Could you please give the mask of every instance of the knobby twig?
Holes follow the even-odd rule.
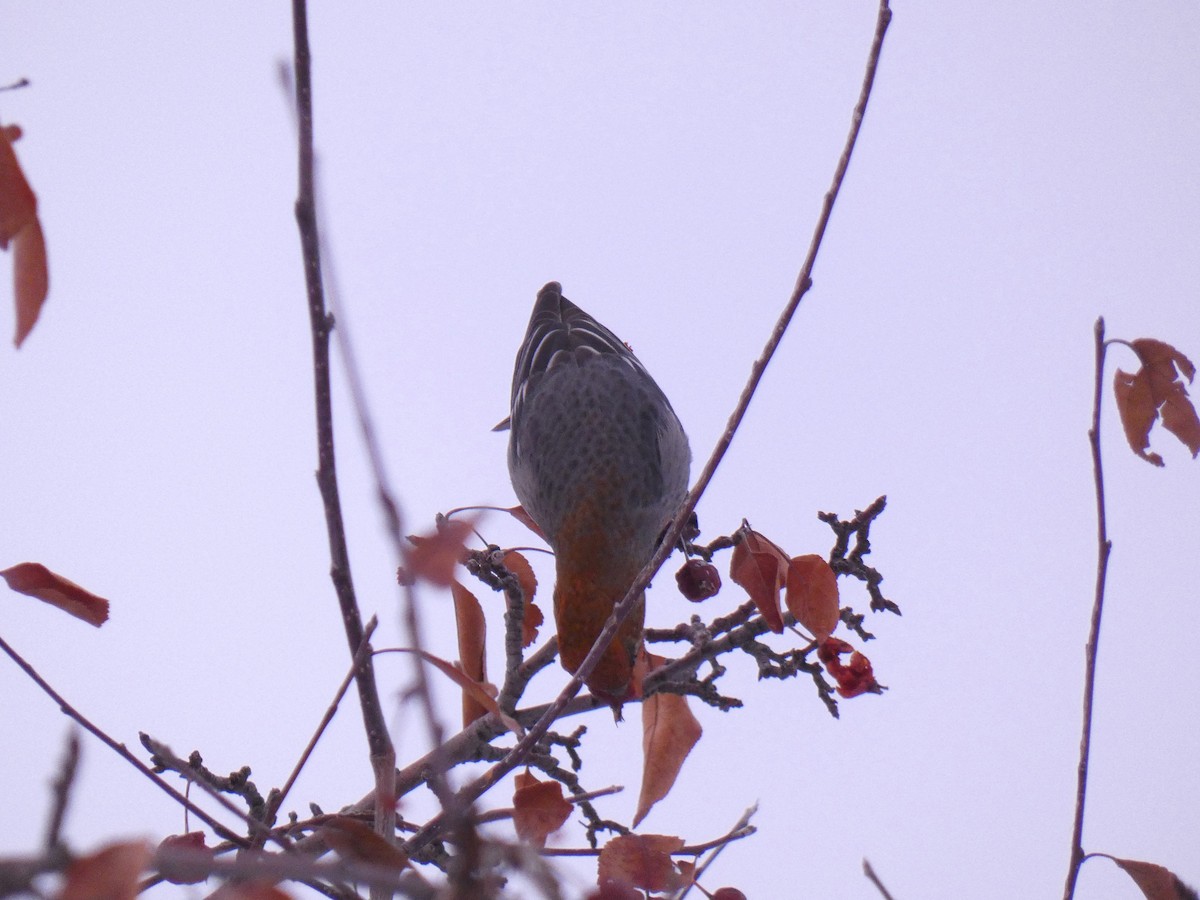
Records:
[[[223,825],[160,777],[127,749],[125,745],[116,741],[82,714],[42,678],[37,670],[0,637],[0,648],[48,695],[53,699],[64,713],[97,738],[145,776],[224,839],[245,847],[248,841]],[[233,813],[245,819],[251,827],[262,827],[231,804],[228,804]]]
[[[139,732],[139,740],[150,754],[155,774],[171,770],[196,785],[229,812],[243,819],[248,824],[251,843],[260,845],[270,838],[287,850],[291,846],[289,840],[270,829],[271,823],[263,818],[265,803],[253,782],[249,781],[250,770],[248,766],[225,777],[218,776],[206,768],[198,751],[193,751],[187,760],[177,756],[168,746],[143,732]],[[240,797],[247,804],[248,810],[242,810],[226,797],[226,793]],[[241,839],[239,846],[247,843]]]
[[[330,378],[330,333],[333,323],[325,308],[314,182],[312,80],[305,0],[292,0],[298,141],[298,194],[295,211],[300,234],[312,336],[318,455],[317,479],[324,506],[331,558],[331,573],[342,615],[344,628],[352,658],[357,656],[363,643],[364,631],[352,580],[336,472]],[[382,798],[394,797],[395,752],[386,725],[376,684],[372,656],[367,652],[359,661],[356,678],[377,793]],[[395,805],[389,801],[375,804],[375,829],[387,841],[395,840]]]
[[[1108,562],[1112,547],[1107,531],[1106,512],[1100,434],[1101,408],[1103,393],[1103,371],[1105,358],[1104,319],[1099,317],[1094,328],[1095,350],[1095,374],[1092,424],[1088,434],[1092,453],[1097,511],[1097,532],[1098,552],[1095,594],[1086,654],[1082,731],[1078,766],[1075,811],[1072,833],[1069,868],[1064,891],[1064,900],[1073,898],[1077,880],[1084,857],[1082,838],[1090,748],[1095,678]]]
[[[850,130],[815,228],[792,294],[757,360],[726,427],[696,482],[692,487],[655,552],[619,602],[579,668],[541,718],[501,761],[459,791],[460,800],[465,805],[477,799],[522,762],[579,690],[600,659],[622,623],[632,612],[641,594],[675,547],[689,522],[697,504],[729,447],[763,375],[804,295],[812,285],[811,272],[852,155],[865,114],[885,36],[892,14],[887,0],[881,0],[873,40],[859,97],[853,112]],[[446,824],[443,816],[436,816],[406,844],[409,853],[417,851],[433,840]]]

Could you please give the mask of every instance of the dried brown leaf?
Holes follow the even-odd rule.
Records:
[[[371,826],[360,820],[349,816],[331,815],[326,818],[315,832],[343,858],[400,870],[408,864],[407,854],[375,832]]]
[[[460,667],[426,651],[412,648],[393,648],[390,652],[412,653],[432,665],[452,680],[490,713],[495,713],[503,724],[510,730],[519,736],[523,736],[525,732],[523,727],[517,720],[500,710],[495,698],[496,688],[492,685],[478,682],[468,676]]]
[[[474,594],[457,581],[453,581],[451,586],[456,622],[460,666],[464,674],[475,682],[482,684],[487,682],[486,669],[486,623],[482,608]],[[478,701],[472,691],[464,690],[462,697],[463,727],[488,714],[489,709]]]
[[[1110,857],[1117,865],[1127,872],[1148,900],[1197,900],[1197,892],[1182,882],[1175,874],[1163,866],[1147,862]]]
[[[1114,377],[1114,395],[1128,442],[1137,455],[1157,466],[1165,464],[1158,453],[1148,452],[1150,432],[1155,422],[1161,420],[1163,426],[1186,445],[1194,458],[1200,453],[1200,419],[1189,397],[1186,384],[1194,380],[1195,366],[1186,356],[1170,345],[1153,339],[1145,338],[1131,341],[1143,366],[1135,373],[1131,374],[1118,369]]]
[[[409,550],[406,569],[412,575],[443,587],[449,586],[454,580],[455,568],[465,557],[465,544],[472,534],[476,517],[443,520],[432,534],[407,537],[413,548]]]
[[[514,507],[503,509],[524,525],[537,536],[545,541],[545,536],[540,527],[524,509],[520,504]]]
[[[90,592],[79,585],[55,573],[39,563],[25,562],[0,571],[0,577],[4,578],[12,590],[34,597],[59,608],[73,616],[99,628],[109,617],[109,601]]]
[[[530,564],[524,555],[514,550],[506,551],[503,558],[504,566],[516,577],[522,588],[524,603],[524,616],[522,626],[522,647],[528,647],[536,641],[539,627],[544,623],[544,615],[534,601],[538,584],[536,576]]]
[[[21,136],[18,126],[0,126],[0,248],[7,249],[12,243],[16,328],[14,343],[19,347],[33,328],[48,293],[48,270],[44,235],[37,214],[37,199],[22,171],[11,143]]]
[[[686,758],[702,735],[701,725],[689,708],[686,697],[669,693],[657,693],[645,699],[642,706],[643,746],[644,759],[642,781],[637,810],[633,822],[635,829],[656,803],[668,794],[676,779]],[[651,669],[665,662],[662,657],[647,654]]]
[[[818,641],[830,636],[840,620],[839,595],[837,577],[826,560],[819,555],[810,554],[795,557],[790,561],[787,576],[785,602],[788,609],[800,624],[811,632]]]
[[[603,885],[607,882],[633,886],[652,892],[664,892],[676,890],[685,885],[687,881],[672,861],[671,854],[684,847],[684,841],[679,837],[663,835],[639,835],[629,834],[615,837],[607,843],[600,853],[598,864],[598,884]]]
[[[515,789],[513,799],[514,812],[513,819],[516,832],[521,839],[543,848],[547,837],[562,827],[573,811],[573,805],[564,798],[561,784],[555,781],[541,781],[527,772],[515,775]]]
[[[135,841],[109,845],[93,854],[75,859],[67,869],[65,882],[59,895],[59,900],[136,900],[140,875],[145,869],[151,857],[151,847],[147,841]]]
[[[780,591],[786,580],[789,564],[788,556],[775,544],[760,534],[745,527],[742,538],[734,548],[730,564],[730,578],[745,589],[772,631],[779,634],[784,630],[779,598]]]

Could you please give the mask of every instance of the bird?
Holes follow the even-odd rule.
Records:
[[[539,290],[515,363],[511,394],[508,465],[513,488],[524,510],[541,530],[555,555],[556,580],[553,600],[561,664],[574,675],[609,617],[655,549],[687,493],[691,456],[687,436],[667,397],[626,343],[563,295],[560,283],[551,281]],[[618,708],[630,695],[632,671],[643,638],[645,592],[585,682],[592,693]]]

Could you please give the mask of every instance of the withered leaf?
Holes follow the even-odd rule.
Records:
[[[544,623],[544,615],[534,601],[538,584],[536,576],[530,564],[524,555],[514,550],[506,551],[503,558],[504,566],[516,577],[522,588],[524,603],[524,614],[522,626],[522,646],[527,648],[536,641],[539,627]]]
[[[7,250],[11,241],[14,260],[13,276],[16,319],[15,345],[19,348],[34,326],[48,293],[48,268],[44,235],[37,214],[37,199],[22,171],[12,146],[22,133],[18,126],[0,126],[0,248]]]
[[[883,689],[875,679],[869,659],[846,642],[837,638],[829,637],[820,642],[818,649],[818,658],[838,684],[837,691],[840,696],[848,699],[866,693],[882,693]],[[850,662],[845,665],[841,663],[840,656],[845,653],[851,653]]]
[[[462,670],[468,678],[477,683],[486,683],[486,623],[482,608],[474,594],[456,580],[450,583],[455,612],[459,658]],[[489,709],[476,699],[473,692],[464,689],[462,697],[463,727],[488,714]]]
[[[742,538],[734,548],[730,564],[730,578],[745,589],[772,631],[779,634],[784,630],[779,598],[780,591],[786,580],[790,560],[785,553],[771,541],[748,527],[744,527]]]
[[[537,536],[545,541],[545,536],[540,527],[524,509],[520,504],[510,508],[505,508],[504,511],[508,513],[524,525]]]
[[[496,690],[494,685],[479,682],[468,676],[460,667],[426,651],[412,648],[390,648],[392,649],[377,651],[381,653],[389,652],[412,653],[433,666],[453,681],[466,692],[489,713],[495,713],[505,726],[519,736],[523,736],[525,732],[523,726],[515,719],[501,710],[495,698]]]
[[[39,563],[25,562],[0,571],[0,577],[4,578],[12,590],[34,597],[59,608],[73,616],[98,627],[108,620],[109,601],[90,592],[79,585],[55,573]]]
[[[642,706],[643,748],[644,759],[642,781],[637,810],[633,822],[635,829],[656,803],[668,794],[676,779],[686,758],[702,735],[701,725],[689,708],[686,697],[670,693],[657,693],[645,699]],[[651,669],[665,662],[662,657],[647,653]]]
[[[449,586],[454,580],[455,569],[465,556],[465,544],[472,534],[476,517],[443,520],[432,534],[420,536],[411,535],[407,538],[412,546],[408,553],[406,570],[412,575],[443,587]]]
[[[75,859],[67,869],[65,883],[59,895],[59,900],[137,900],[139,877],[146,867],[151,857],[151,847],[147,841],[135,841],[112,844],[92,854]]]
[[[800,624],[811,632],[818,641],[828,637],[835,629],[840,620],[839,595],[837,577],[826,560],[818,555],[810,554],[795,557],[790,561],[787,576],[785,602],[788,609]]]
[[[349,816],[331,815],[324,820],[315,832],[343,858],[396,869],[402,868],[409,863],[405,853],[378,834],[365,822]]]
[[[541,781],[527,772],[515,775],[515,789],[513,799],[514,813],[513,818],[516,831],[520,838],[542,848],[548,836],[562,827],[573,811],[573,805],[564,798],[561,784],[555,781]]]
[[[664,892],[676,890],[685,884],[686,880],[672,861],[671,854],[685,846],[680,837],[661,835],[639,835],[629,834],[618,836],[609,841],[601,851],[598,863],[598,883],[602,885],[608,882],[630,885],[652,892]]]
[[[1197,892],[1185,884],[1172,872],[1163,866],[1147,862],[1109,857],[1130,876],[1148,900],[1198,900]]]
[[[1148,452],[1150,432],[1155,422],[1161,420],[1163,426],[1186,445],[1194,458],[1200,453],[1200,419],[1189,397],[1186,384],[1194,381],[1195,367],[1187,357],[1170,345],[1153,339],[1144,338],[1131,341],[1143,366],[1135,373],[1131,374],[1118,369],[1114,376],[1114,394],[1124,431],[1131,447],[1138,456],[1157,466],[1165,465],[1159,453]]]

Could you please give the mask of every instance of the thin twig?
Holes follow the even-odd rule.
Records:
[[[894,900],[893,897],[878,877],[868,860],[864,858],[863,863],[863,868],[864,874],[875,886],[885,900]]]
[[[373,616],[365,626],[363,640],[347,673],[322,717],[311,738],[282,788],[270,798],[265,820],[269,822],[273,821],[306,763],[335,714],[361,663],[361,657],[371,653],[370,640],[378,624],[378,618]]]
[[[728,832],[726,836],[713,844],[705,861],[696,868],[692,881],[683,890],[676,900],[682,900],[689,893],[691,888],[702,876],[707,869],[712,865],[723,850],[732,840],[754,833],[755,829],[751,828],[749,824],[759,808],[757,803],[747,808],[732,829]],[[708,848],[707,846],[701,850],[697,850],[697,854]]]
[[[340,303],[333,263],[321,229],[317,227],[319,216],[314,208],[313,219],[314,239],[325,261],[325,283],[329,309],[336,328],[326,327],[326,355],[328,334],[331,329],[340,352],[354,413],[367,454],[375,484],[377,498],[384,516],[386,533],[391,543],[398,567],[408,567],[408,545],[404,538],[398,503],[387,476],[382,449],[378,440],[353,344],[350,338],[345,311]],[[425,669],[419,658],[413,658],[414,692],[420,702],[430,733],[431,742],[436,748],[445,742],[445,730],[438,715]],[[410,647],[420,649],[425,648],[419,611],[413,586],[406,585],[404,619]],[[446,808],[460,810],[459,805],[445,782],[443,773],[435,768],[429,780],[431,788]],[[315,199],[316,188],[315,179],[316,157],[311,145],[311,120],[310,116],[308,165],[311,188]],[[376,778],[390,779],[395,770],[394,750],[385,772],[381,762],[376,762]],[[297,55],[297,93],[300,85],[299,59]],[[293,0],[294,6],[303,0]]]
[[[298,194],[295,210],[300,234],[313,345],[313,364],[318,452],[317,479],[323,501],[331,556],[331,578],[335,587],[351,656],[356,657],[363,643],[364,631],[353,585],[336,472],[331,395],[329,340],[333,325],[325,307],[314,182],[312,80],[305,0],[292,0],[298,139]],[[376,684],[371,654],[365,654],[359,661],[356,680],[377,792],[382,799],[394,796],[395,751],[388,732]],[[375,829],[385,840],[393,841],[395,832],[394,802],[375,803]]]
[[[95,736],[150,780],[182,806],[200,819],[224,839],[242,847],[247,846],[247,840],[223,825],[160,777],[127,749],[125,745],[116,741],[89,720],[43,679],[33,666],[0,637],[0,648],[47,694],[57,703],[61,711]],[[265,827],[229,803],[230,811],[244,819],[254,830]]]
[[[1107,531],[1105,496],[1101,450],[1100,427],[1103,392],[1103,372],[1105,357],[1104,322],[1102,317],[1095,323],[1095,375],[1092,424],[1088,434],[1092,453],[1097,511],[1097,535],[1098,549],[1097,570],[1094,599],[1086,656],[1082,730],[1078,768],[1075,813],[1072,831],[1069,868],[1064,891],[1064,900],[1073,898],[1078,875],[1084,858],[1082,839],[1090,748],[1096,666],[1108,562],[1112,547]]]
[[[602,656],[622,623],[632,612],[645,588],[676,546],[698,503],[730,445],[769,362],[776,351],[801,300],[811,285],[811,272],[837,197],[847,170],[866,110],[891,13],[887,0],[881,0],[874,36],[858,101],[853,112],[850,130],[793,291],[748,379],[736,406],[708,461],[653,555],[616,606],[587,656],[542,717],[505,757],[459,791],[459,797],[464,805],[474,801],[520,764],[579,690]],[[445,825],[443,816],[435,816],[405,845],[409,853],[416,852],[432,841]]]
[[[45,844],[47,852],[52,851],[61,845],[61,832],[72,786],[76,775],[80,756],[80,743],[78,733],[73,727],[67,738],[63,759],[60,765],[59,772],[53,783],[53,801],[51,815],[48,822]]]

